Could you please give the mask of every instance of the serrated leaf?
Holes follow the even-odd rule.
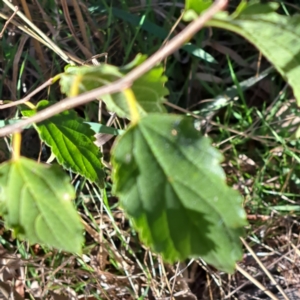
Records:
[[[165,99],[164,97],[168,95],[168,89],[163,85],[167,82],[167,77],[162,75],[164,71],[162,67],[154,67],[148,72],[142,76],[137,79],[134,83],[131,88],[137,100],[139,105],[141,106],[143,111],[150,113],[160,112],[162,113],[167,111],[162,104]],[[142,115],[146,115],[143,112]]]
[[[165,86],[166,81],[167,83],[167,78],[164,74],[163,76],[164,70],[162,66],[156,66],[133,82],[131,88],[134,93],[137,100],[140,105],[142,105],[144,111],[148,113],[163,112],[167,112],[162,104],[165,99],[163,98],[169,94],[168,90]],[[120,71],[125,75],[130,71],[143,62],[147,59],[147,56],[145,55],[138,54],[133,61],[123,67],[120,68]]]
[[[142,119],[137,125],[130,127],[117,141],[112,152],[114,192],[120,197],[121,206],[132,219],[143,241],[157,252],[161,253],[166,260],[171,262],[189,257],[200,256],[209,263],[226,272],[233,272],[236,261],[241,258],[242,253],[239,238],[243,232],[243,227],[246,223],[241,198],[238,192],[228,187],[225,182],[225,175],[219,164],[222,158],[221,154],[211,146],[209,138],[201,137],[199,132],[195,130],[192,120],[178,116],[171,115],[151,114]]]
[[[279,4],[269,3],[267,4],[254,4],[244,9],[237,15],[229,16],[224,13],[216,15],[213,19],[206,23],[206,25],[226,29],[234,32],[244,37],[256,46],[266,58],[272,63],[279,73],[283,76],[293,89],[298,105],[300,105],[300,88],[299,84],[300,72],[300,16],[296,15],[291,17],[278,14],[272,11],[278,7]],[[261,13],[263,10],[265,13]]]
[[[95,140],[94,135],[95,134],[88,124],[84,123],[84,120],[77,117],[74,111],[65,111],[65,112],[57,115],[49,119],[35,125],[39,133],[40,137],[50,148],[60,164],[76,173],[78,173],[91,181],[97,183],[101,188],[104,184],[104,173],[102,164],[100,160],[101,154],[98,147],[94,143]],[[46,100],[38,104],[38,110],[48,105]]]
[[[136,65],[144,60],[146,56],[139,56],[134,61],[125,68],[124,67],[119,69],[117,67],[109,65],[72,67],[69,67],[61,77],[60,84],[62,92],[70,96],[73,88],[74,90],[74,84],[78,83],[78,94],[112,83],[124,76],[124,72],[127,72],[131,67]],[[163,105],[164,97],[168,94],[168,90],[164,86],[167,79],[163,74],[163,68],[158,66],[149,71],[134,82],[131,88],[133,91],[137,100],[137,107],[140,114],[142,116],[152,112],[164,112],[166,111]],[[130,118],[130,111],[128,107],[127,100],[123,92],[121,92],[102,96],[101,98],[106,104],[109,110],[116,113],[118,116],[123,117]]]
[[[10,161],[0,166],[0,182],[1,192],[0,194],[1,212],[8,227],[14,229],[15,234],[21,238],[29,240],[30,243],[40,243],[66,251],[80,254],[83,241],[83,227],[80,218],[73,205],[71,200],[75,198],[75,191],[68,178],[57,166],[43,165],[26,158],[22,158],[16,161]]]
[[[70,96],[73,85],[77,82],[76,80],[80,75],[83,78],[78,81],[79,87],[79,91],[78,89],[79,94],[88,91],[108,84],[121,78],[123,75],[118,69],[117,67],[106,64],[94,66],[83,65],[85,66],[69,66],[61,76],[60,81],[61,92],[67,94],[65,95]]]

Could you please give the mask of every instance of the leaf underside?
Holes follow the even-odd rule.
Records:
[[[10,161],[0,166],[0,185],[1,189],[0,198],[0,211],[4,218],[7,226],[13,229],[15,234],[20,238],[29,240],[30,243],[40,243],[66,251],[80,254],[83,241],[83,227],[81,223],[80,218],[73,205],[72,201],[76,195],[73,187],[70,183],[68,177],[56,166],[43,165],[26,158],[22,158],[16,161]]]
[[[283,76],[293,89],[298,105],[300,105],[300,87],[299,83],[300,73],[300,15],[290,16],[279,15],[273,11],[278,7],[278,3],[269,3],[267,4],[260,4],[244,5],[243,9],[233,14],[233,17],[225,13],[218,14],[210,21],[205,25],[226,29],[234,32],[244,37],[256,46],[266,58],[272,63],[279,73]]]
[[[124,76],[125,72],[124,71],[128,72],[133,67],[142,62],[146,58],[143,56],[139,56],[130,64],[121,68],[110,65],[91,66],[69,67],[64,74],[61,75],[60,85],[62,92],[70,96],[75,83],[78,84],[78,93],[80,94],[87,91],[104,86],[116,81]],[[167,79],[163,74],[163,67],[157,66],[152,69],[134,82],[131,87],[135,95],[137,102],[137,107],[140,115],[143,116],[148,113],[157,112],[166,112],[163,103],[168,92],[164,85]],[[116,93],[103,95],[101,98],[105,103],[109,111],[115,112],[118,116],[130,119],[130,112],[125,94],[121,91]]]
[[[241,198],[237,192],[227,186],[225,182],[225,175],[219,164],[222,158],[219,152],[211,146],[208,138],[202,137],[194,128],[191,120],[180,116],[152,114],[145,117],[118,139],[114,147],[112,159],[114,170],[113,176],[114,184],[114,192],[119,196],[121,205],[129,216],[133,219],[133,223],[139,232],[142,240],[156,251],[162,254],[167,261],[173,262],[178,259],[200,256],[208,262],[218,268],[227,272],[233,272],[236,261],[241,258],[242,252],[239,238],[243,232],[243,227],[246,223],[245,216],[241,203]]]

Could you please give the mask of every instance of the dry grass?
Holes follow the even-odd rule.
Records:
[[[294,105],[292,94],[285,84],[274,72],[270,71],[268,76],[256,83],[245,87],[244,95],[247,105],[243,105],[235,97],[223,108],[210,113],[206,123],[206,132],[223,152],[226,159],[223,166],[228,176],[228,182],[244,195],[249,224],[245,240],[253,252],[246,249],[243,259],[234,275],[218,272],[199,259],[178,263],[173,266],[163,263],[161,258],[143,247],[110,192],[109,184],[103,192],[79,179],[74,179],[78,194],[76,203],[85,223],[86,235],[85,255],[78,257],[45,248],[39,245],[30,246],[25,242],[17,241],[1,226],[0,279],[0,289],[4,299],[168,299],[266,299],[266,290],[272,293],[276,299],[283,299],[273,280],[283,289],[289,299],[300,299],[300,295],[292,297],[300,288],[299,267],[299,225],[298,221],[299,169],[297,162],[299,151],[298,142],[289,143],[290,134],[299,118],[299,111]],[[43,32],[52,37],[59,50],[46,48],[35,35],[35,30],[30,31],[18,16],[14,16],[3,37],[0,51],[2,99],[20,99],[50,77],[62,71],[65,63],[60,57],[61,53],[81,65],[94,55],[107,52],[109,62],[118,65],[130,60],[138,51],[142,51],[145,38],[152,41],[149,54],[161,46],[161,41],[141,30],[135,37],[134,27],[123,20],[115,18],[112,13],[91,12],[95,1],[68,1],[62,0],[46,4],[42,1],[21,1],[20,9]],[[219,62],[215,65],[189,57],[179,51],[166,65],[166,72],[169,76],[170,102],[184,109],[197,113],[205,108],[206,99],[215,103],[216,97],[234,85],[232,73],[228,65],[228,58],[233,65],[234,74],[241,82],[246,79],[254,78],[269,66],[256,50],[244,40],[232,34],[206,30],[208,38],[198,39],[201,46]],[[168,2],[150,6],[152,22],[156,22],[162,28],[176,32],[185,26],[181,21],[176,28],[171,28],[179,15],[180,2],[176,9]],[[37,159],[40,149],[39,137],[28,134],[24,137],[26,154]],[[37,94],[34,101],[54,98],[58,100],[63,98],[56,85]],[[128,5],[114,4],[124,11],[137,13],[145,10],[145,1],[133,1]],[[94,113],[96,103],[76,109],[79,115],[88,115],[91,121],[98,120],[98,115]],[[6,160],[11,152],[6,142],[1,147],[1,161]],[[12,13],[5,5],[0,14],[2,24]],[[112,140],[103,145],[104,157],[108,161]],[[17,112],[12,108],[1,112],[1,119],[6,119]],[[112,126],[124,128],[126,121],[116,119]],[[258,258],[271,275],[271,279],[254,258]],[[110,115],[103,109],[102,120],[107,121]],[[293,205],[291,210],[283,211],[286,204]],[[255,280],[262,284],[263,288],[255,287]],[[49,155],[46,149],[44,155],[46,160]],[[109,183],[110,171],[108,167],[107,174]]]

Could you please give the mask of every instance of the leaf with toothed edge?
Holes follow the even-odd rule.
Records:
[[[87,123],[84,123],[84,119],[79,118],[74,111],[66,111],[35,125],[40,137],[50,148],[60,164],[75,173],[78,173],[101,187],[104,185],[104,173],[101,161],[101,154],[98,147],[94,144],[95,138],[95,133]],[[49,101],[43,100],[37,104],[37,110],[43,109],[49,105]],[[22,113],[27,116],[34,114],[34,111],[23,110]]]
[[[119,68],[111,65],[105,64],[97,66],[84,66],[76,67],[72,66],[67,68],[65,72],[61,75],[60,84],[62,92],[70,96],[75,83],[78,82],[78,92],[79,94],[111,83],[123,77],[131,70],[145,60],[147,56],[141,55],[137,55],[133,61],[127,65]],[[162,66],[156,66],[132,83],[131,88],[135,95],[137,102],[137,108],[141,116],[155,112],[167,112],[163,104],[166,95],[168,95],[168,89],[164,86],[168,78],[163,74],[164,70]],[[130,119],[130,112],[124,92],[121,91],[116,93],[103,95],[101,98],[105,103],[109,111],[114,112],[120,117],[122,117]]]
[[[144,243],[163,255],[164,259],[170,262],[191,257],[201,256],[205,261],[226,272],[233,272],[236,261],[242,258],[242,250],[239,238],[243,233],[243,227],[246,223],[246,215],[242,207],[242,200],[238,192],[227,186],[225,180],[225,175],[219,164],[222,159],[222,154],[210,145],[210,140],[195,130],[192,120],[184,117],[172,115],[151,114],[143,118],[135,125],[130,127],[115,143],[112,154],[114,192],[120,199],[120,203],[127,214],[132,220]]]
[[[38,163],[32,160],[25,158],[21,158],[15,161],[10,161],[5,163],[0,166],[0,186],[1,190],[0,195],[0,211],[8,227],[13,229],[16,236],[20,238],[28,240],[31,244],[36,243],[41,243],[62,250],[80,254],[83,241],[83,227],[79,216],[72,202],[75,197],[75,191],[68,178],[60,168],[53,166]]]
[[[231,16],[226,12],[222,12],[215,15],[211,20],[207,22],[205,26],[222,28],[236,33],[242,36],[253,44],[275,68],[283,77],[292,88],[298,104],[300,106],[300,87],[299,83],[300,71],[300,15],[288,16],[278,14],[274,11],[279,8],[279,3],[271,2],[265,4],[257,3],[257,1],[251,1],[247,3],[243,0],[236,11]]]

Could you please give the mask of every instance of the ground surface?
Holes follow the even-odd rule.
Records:
[[[17,241],[1,222],[0,255],[0,289],[4,299],[222,299],[271,299],[262,290],[267,289],[279,299],[300,299],[299,249],[299,198],[300,168],[298,163],[300,147],[298,142],[289,143],[285,142],[298,127],[300,113],[295,103],[292,92],[279,75],[273,70],[267,71],[267,77],[259,76],[271,66],[253,46],[239,36],[220,30],[206,28],[196,35],[192,41],[196,46],[212,56],[218,63],[211,63],[208,59],[196,57],[182,50],[175,52],[165,63],[165,72],[169,79],[167,85],[170,91],[169,101],[172,105],[169,110],[180,114],[182,108],[197,114],[207,114],[205,133],[213,139],[214,145],[223,152],[225,159],[223,165],[230,185],[239,190],[244,197],[244,205],[248,215],[249,224],[245,240],[253,252],[245,248],[244,258],[239,264],[239,270],[233,275],[221,273],[208,266],[200,259],[169,265],[141,245],[118,206],[108,183],[105,194],[92,185],[82,183],[79,178],[76,186],[81,186],[76,204],[86,224],[86,250],[82,258],[55,251],[38,245],[30,246],[25,242]],[[152,54],[168,40],[168,33],[176,34],[187,25],[179,20],[184,1],[74,1],[18,0],[14,2],[36,26],[54,40],[57,46],[79,63],[86,62],[94,55],[107,53],[107,62],[120,66],[130,61],[138,53]],[[17,15],[2,36],[0,51],[0,98],[18,100],[49,78],[62,71],[65,64],[55,52],[38,43],[24,32],[24,22]],[[22,154],[38,160],[41,151],[39,138],[32,129],[23,132]],[[215,109],[218,95],[229,94],[228,89],[237,83],[242,87],[242,92],[234,94],[222,109]],[[97,103],[92,103],[76,109],[77,113],[91,121],[97,121]],[[42,99],[63,99],[57,85],[34,96],[36,102]],[[300,12],[300,6],[295,1],[281,2],[281,14]],[[1,163],[9,158],[10,152],[5,141],[1,139],[0,150]],[[2,3],[0,23],[3,27],[5,17],[13,13]],[[104,157],[108,161],[113,138],[103,144]],[[267,274],[267,269],[289,298],[284,298]],[[15,109],[0,111],[2,120],[17,114]],[[41,159],[46,160],[50,154],[44,145]],[[125,127],[126,121],[120,120],[111,126]],[[254,278],[264,286],[260,289],[254,286]],[[253,253],[266,268],[262,269],[254,258]],[[236,1],[230,1],[230,11],[236,7]],[[108,113],[103,110],[104,123],[109,119]],[[147,23],[141,23],[140,17],[146,17]],[[242,270],[252,277],[246,278]]]

